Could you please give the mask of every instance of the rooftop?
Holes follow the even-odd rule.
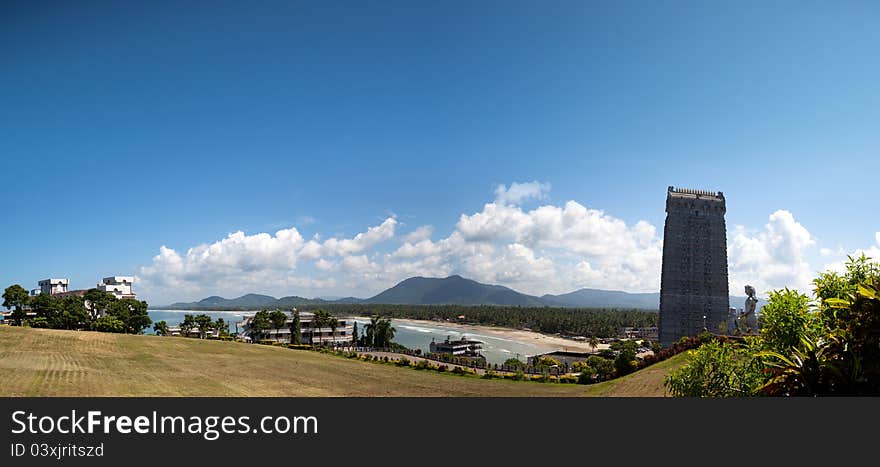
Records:
[[[720,191],[716,192],[705,190],[699,190],[684,188],[676,188],[673,186],[668,186],[668,193],[670,197],[674,197],[700,199],[709,199],[724,200],[723,192]]]

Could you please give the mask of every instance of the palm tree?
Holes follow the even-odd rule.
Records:
[[[157,336],[158,335],[163,336],[167,336],[168,332],[168,327],[166,321],[163,320],[158,322],[154,323],[153,328]]]
[[[315,311],[313,316],[312,323],[312,328],[318,328],[319,339],[323,345],[322,328],[328,325],[330,320],[330,315],[327,311],[319,309]],[[313,342],[314,345],[314,339]]]
[[[336,342],[336,338],[335,333],[339,323],[337,318],[335,317],[331,317],[327,320],[327,324],[331,329],[331,345],[335,346]]]
[[[591,336],[588,340],[589,345],[591,346],[594,352],[598,350],[599,340],[595,336]]]
[[[381,318],[378,315],[371,317],[370,322],[365,327],[365,342],[366,346],[371,347],[376,346],[376,341],[377,333],[380,323]]]

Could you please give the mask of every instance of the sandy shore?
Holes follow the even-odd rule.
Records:
[[[441,321],[405,319],[393,319],[393,321],[407,324],[429,326],[441,326],[459,329],[464,333],[484,334],[531,344],[548,350],[561,350],[582,352],[595,351],[586,341],[578,341],[531,331],[492,326],[465,324]],[[355,319],[368,321],[369,317],[356,316]],[[608,348],[608,344],[599,344],[598,349]]]

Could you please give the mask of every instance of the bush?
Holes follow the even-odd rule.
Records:
[[[301,344],[287,344],[287,348],[297,350],[310,350],[312,346]]]
[[[572,375],[564,375],[559,378],[559,382],[562,383],[569,384],[573,384],[578,383],[579,379],[576,377]]]
[[[263,339],[258,341],[258,344],[263,345],[273,345],[275,342],[272,340],[267,339]]]
[[[498,377],[498,374],[491,370],[487,370],[481,377],[483,379],[493,379]]]
[[[418,362],[414,365],[414,369],[421,370],[427,369],[431,366],[430,365],[427,360],[422,360]]]
[[[399,366],[410,366],[410,360],[403,356],[399,358],[396,363]]]
[[[437,371],[442,373],[448,370],[448,366],[444,364],[445,365],[439,365],[435,368],[436,370]]]

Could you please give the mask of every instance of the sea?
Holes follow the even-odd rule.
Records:
[[[455,340],[464,337],[483,342],[483,354],[488,362],[500,364],[511,357],[526,361],[528,356],[562,349],[555,347],[475,332],[469,332],[457,327],[443,325],[442,323],[427,323],[393,320],[391,325],[396,329],[393,341],[412,349],[422,349],[423,352],[427,352],[432,339],[439,342],[448,338]],[[215,319],[222,318],[229,324],[230,332],[237,332],[236,323],[240,322],[245,315],[251,315],[255,312],[232,311],[178,310],[149,310],[149,315],[154,322],[164,320],[170,325],[176,325],[182,322],[185,314],[206,314]],[[364,331],[367,319],[355,318],[360,334]],[[146,332],[153,333],[151,326]]]

